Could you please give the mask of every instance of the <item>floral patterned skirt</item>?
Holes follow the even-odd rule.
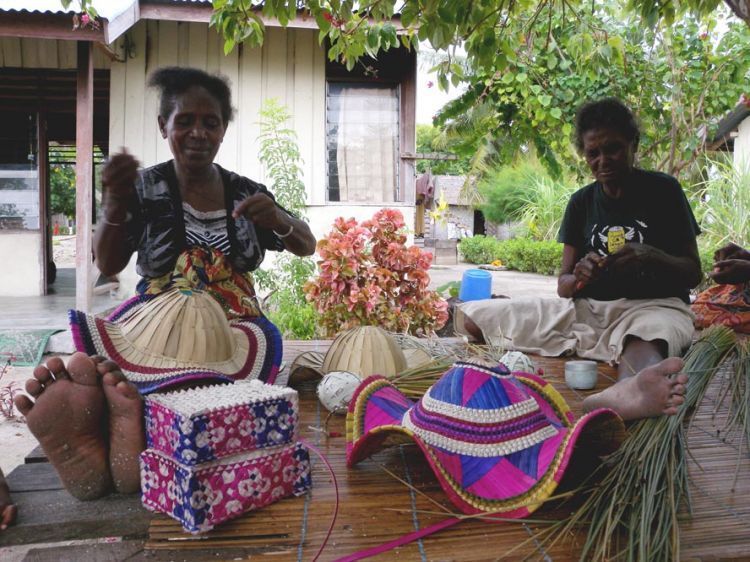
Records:
[[[730,284],[713,286],[699,294],[691,307],[696,317],[695,324],[697,328],[705,328],[711,325],[718,324],[728,326],[737,332],[750,334],[750,283],[734,285]]]
[[[196,247],[191,247],[182,252],[178,258],[173,271],[160,277],[150,279],[142,278],[137,287],[137,294],[153,296],[173,288],[196,289],[209,293],[222,307],[229,320],[240,318],[263,316],[254,289],[253,277],[251,273],[240,274],[235,271],[228,257],[219,250]]]

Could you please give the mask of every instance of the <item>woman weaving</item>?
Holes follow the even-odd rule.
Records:
[[[137,252],[137,272],[142,276],[136,297],[126,302],[105,321],[71,310],[71,326],[78,351],[66,365],[57,357],[36,368],[25,388],[33,399],[21,395],[15,401],[69,491],[80,499],[92,499],[113,491],[127,493],[139,490],[138,454],[145,448],[141,394],[208,380],[228,381],[253,377],[273,384],[281,361],[281,338],[277,329],[259,312],[250,272],[259,266],[267,250],[288,251],[301,256],[313,254],[316,242],[307,224],[281,208],[264,186],[219,167],[214,161],[232,116],[230,88],[223,79],[196,69],[171,67],[157,70],[148,83],[160,91],[158,126],[175,159],[140,171],[136,160],[126,152],[112,156],[102,173],[103,213],[93,241],[97,265],[104,275],[115,275],[127,265],[133,253]]]
[[[584,409],[610,407],[627,419],[673,414],[684,400],[686,375],[670,376],[682,367],[679,359],[662,360],[682,353],[690,343],[693,331],[688,292],[700,282],[701,271],[695,237],[700,231],[678,181],[670,176],[633,167],[640,134],[631,111],[617,100],[607,99],[583,105],[576,117],[576,143],[596,180],[571,195],[557,239],[564,245],[557,292],[562,299],[524,299],[477,301],[461,306],[467,333],[505,347],[509,339],[517,350],[551,356],[576,353],[581,357],[618,363],[619,383],[603,392],[586,398]]]

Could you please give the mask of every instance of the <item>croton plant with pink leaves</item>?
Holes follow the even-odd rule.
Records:
[[[313,304],[321,316],[321,326],[329,337],[349,328],[364,325],[375,325],[389,331],[410,333],[416,335],[427,335],[442,327],[448,319],[448,303],[435,292],[428,289],[430,278],[427,272],[431,265],[432,255],[415,246],[407,247],[403,215],[396,209],[381,209],[370,219],[359,224],[355,219],[336,218],[331,232],[317,243],[317,251],[320,257],[318,264],[319,275],[307,283],[304,288],[307,300]]]

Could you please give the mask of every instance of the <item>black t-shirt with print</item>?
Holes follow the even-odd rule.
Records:
[[[626,193],[621,199],[613,199],[606,195],[600,183],[595,182],[580,189],[571,196],[558,235],[558,241],[579,248],[582,256],[594,251],[603,257],[613,254],[627,243],[638,243],[650,245],[672,255],[683,256],[685,245],[696,238],[700,230],[679,182],[671,176],[662,173],[639,170],[634,170]],[[619,298],[658,298],[676,296],[688,302],[688,290],[684,287],[667,286],[643,271],[635,271],[616,277],[605,270],[599,279],[579,292],[577,296],[593,298],[599,300],[611,300]]]

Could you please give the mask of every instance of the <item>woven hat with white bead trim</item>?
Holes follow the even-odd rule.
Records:
[[[273,384],[278,372],[282,354],[281,336],[275,326],[264,318],[245,318],[229,321],[218,303],[208,293],[198,290],[172,289],[154,296],[139,296],[129,300],[106,319],[74,310],[70,310],[70,320],[75,346],[78,351],[105,356],[116,362],[124,374],[144,394],[189,381],[216,379],[230,381],[241,379],[257,379]]]
[[[449,498],[464,513],[494,513],[504,518],[522,518],[536,510],[554,491],[569,468],[579,461],[586,472],[590,472],[597,457],[614,452],[625,437],[624,423],[614,411],[606,409],[595,410],[576,421],[562,397],[548,382],[533,374],[511,373],[505,366],[476,363],[455,363],[415,404],[383,377],[373,376],[362,382],[350,402],[347,417],[347,464],[351,467],[385,446],[413,441],[420,447]]]

